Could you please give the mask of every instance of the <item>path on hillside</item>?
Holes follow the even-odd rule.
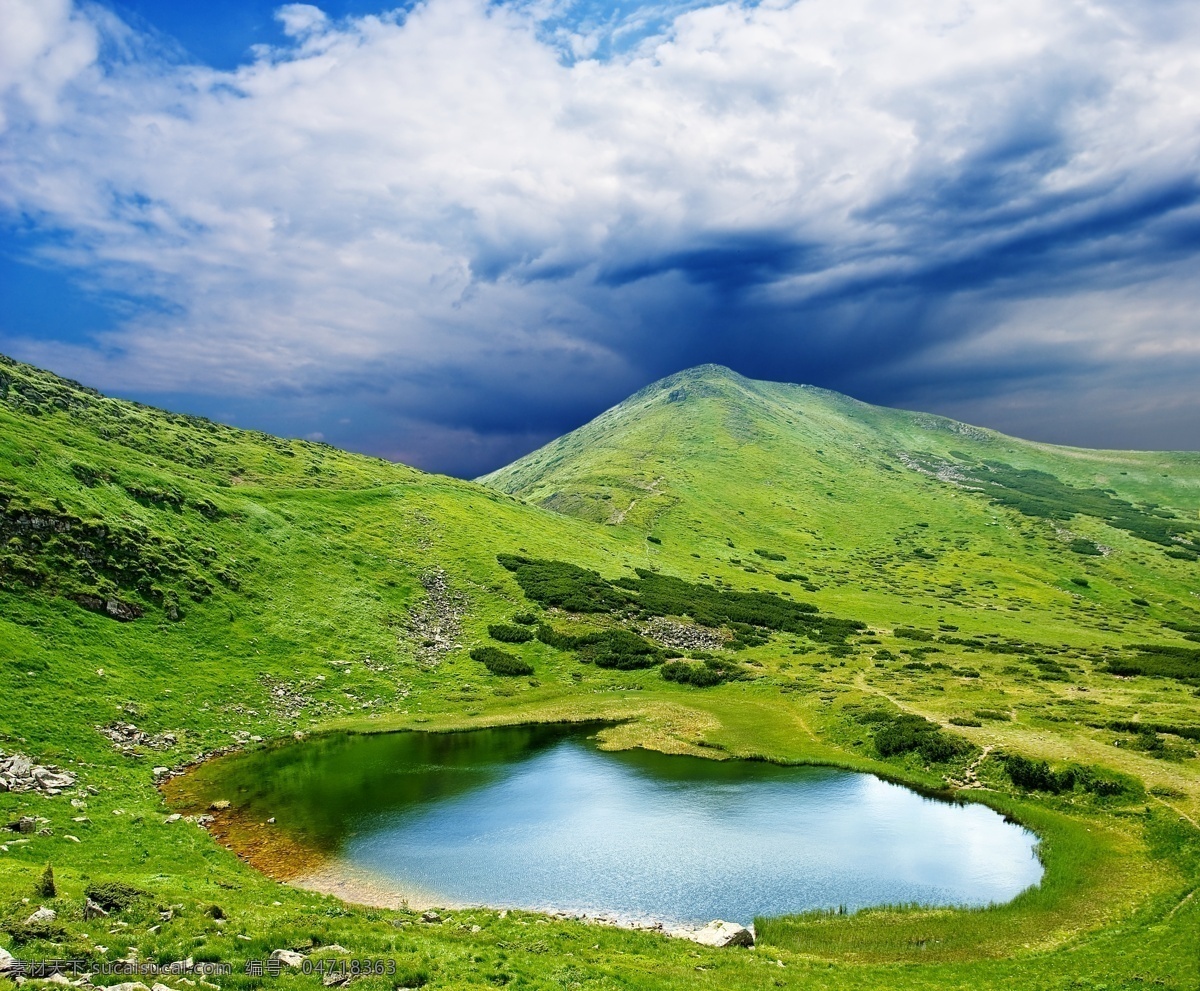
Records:
[[[634,507],[638,503],[638,498],[634,497],[628,506],[614,515],[610,522],[614,525],[619,525],[623,523],[627,515]],[[652,481],[644,490],[651,496],[659,494],[658,486],[664,481],[664,477],[660,476]]]

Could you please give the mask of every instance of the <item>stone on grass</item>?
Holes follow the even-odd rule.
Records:
[[[740,925],[719,920],[714,920],[706,926],[692,934],[691,939],[699,944],[719,948],[733,946],[743,946],[748,947],[754,945],[754,934],[748,929]]]
[[[270,959],[278,961],[285,966],[293,968],[301,968],[305,959],[303,955],[295,951],[284,949],[276,949],[271,952]]]

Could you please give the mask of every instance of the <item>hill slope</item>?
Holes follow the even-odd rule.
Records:
[[[31,367],[0,358],[0,748],[69,770],[78,780],[66,788],[0,791],[0,822],[41,816],[45,823],[0,845],[0,941],[27,957],[205,959],[233,963],[221,987],[260,987],[241,967],[274,948],[339,943],[360,956],[400,956],[411,979],[362,978],[363,991],[408,986],[762,987],[765,979],[795,987],[1058,987],[1154,981],[1179,989],[1195,986],[1200,799],[1196,513],[1200,476],[1195,455],[1109,454],[1035,446],[932,417],[877,409],[819,390],[750,382],[713,367],[680,374],[645,390],[603,417],[478,485],[114,400]],[[558,719],[606,721],[605,746],[835,764],[985,801],[1039,830],[1048,868],[1042,885],[1009,905],[978,912],[902,910],[762,922],[763,952],[720,954],[651,936],[480,908],[445,926],[421,926],[412,912],[360,910],[268,880],[194,826],[168,822],[154,767],[179,768],[218,749],[264,746],[328,729],[439,729]],[[135,885],[151,895],[114,918],[83,918],[83,889],[106,880]],[[503,676],[470,655],[480,646],[509,653],[529,675]],[[41,897],[34,888],[49,860],[60,893]],[[60,913],[53,926],[24,921],[43,901]]]

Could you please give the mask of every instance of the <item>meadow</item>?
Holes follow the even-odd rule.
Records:
[[[1033,444],[928,415],[881,409],[811,388],[752,382],[711,366],[670,377],[540,451],[474,483],[114,400],[6,358],[0,369],[0,749],[74,774],[70,788],[0,792],[4,822],[34,821],[0,836],[0,944],[22,959],[85,959],[98,986],[130,979],[98,970],[119,960],[228,962],[230,974],[158,977],[168,988],[318,985],[320,974],[247,975],[246,963],[285,948],[317,960],[395,959],[396,973],[355,976],[362,988],[550,988],[1178,988],[1200,987],[1200,600],[1200,455],[1073,450]],[[424,922],[419,912],[356,906],[274,881],[172,809],[159,786],[165,776],[216,753],[267,746],[332,730],[425,731],[549,721],[604,721],[603,746],[844,767],[994,807],[1038,832],[1046,873],[1041,885],[1006,905],[968,911],[904,906],[758,920],[755,949],[712,950],[655,935],[483,907]],[[109,915],[85,918],[85,897],[104,900]],[[54,920],[27,921],[40,905],[55,909]]]

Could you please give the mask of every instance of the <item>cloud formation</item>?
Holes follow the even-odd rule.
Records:
[[[0,0],[0,207],[21,257],[71,271],[87,290],[124,306],[118,328],[83,336],[66,328],[0,342],[6,349],[108,388],[235,404],[254,421],[256,396],[290,412],[274,425],[460,472],[479,471],[575,424],[655,376],[707,360],[725,361],[748,374],[817,382],[874,400],[923,405],[1039,435],[1039,416],[1053,417],[1059,440],[1151,446],[1200,427],[1200,409],[1179,386],[1181,369],[1200,371],[1194,266],[1200,243],[1200,11],[1193,2],[1116,0],[938,0],[899,7],[876,0],[807,0],[638,8],[605,19],[561,1],[432,0],[376,16],[335,20],[307,3],[277,9],[287,41],[229,72],[186,63],[94,2]],[[1129,410],[1141,426],[1108,433],[1068,408],[1107,389],[1144,397]]]

